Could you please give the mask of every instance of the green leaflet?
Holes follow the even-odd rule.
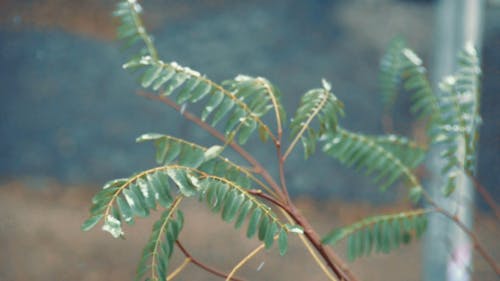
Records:
[[[259,221],[262,214],[262,210],[259,208],[258,208],[254,210],[251,216],[248,226],[246,235],[249,238],[253,237],[257,231]]]
[[[103,216],[102,214],[98,214],[98,215],[93,216],[86,220],[82,223],[81,228],[83,231],[87,231],[91,229],[101,220]]]
[[[195,186],[190,178],[190,175],[183,169],[170,169],[166,171],[168,172],[167,173],[172,180],[177,186],[182,194],[187,197],[189,197],[193,196],[197,194],[197,186]]]
[[[278,241],[280,253],[281,256],[284,256],[286,253],[288,249],[288,239],[287,234],[285,229],[281,229],[279,235]]]
[[[395,214],[370,217],[345,227],[339,228],[333,230],[322,238],[322,243],[327,244],[334,245],[343,239],[347,239],[347,257],[352,261],[364,255],[369,255],[373,251],[387,253],[397,248],[402,244],[406,244],[411,241],[412,233],[416,238],[420,237],[425,230],[427,222],[427,213],[430,211],[423,209]]]

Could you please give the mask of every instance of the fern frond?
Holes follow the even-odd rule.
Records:
[[[385,53],[381,59],[380,64],[379,86],[381,91],[382,101],[387,110],[393,106],[398,94],[398,90],[401,82],[401,68],[403,63],[403,59],[400,51],[406,48],[406,43],[402,38],[397,37],[392,40],[391,41]]]
[[[142,87],[158,91],[164,96],[176,96],[175,100],[179,104],[195,103],[202,100],[207,100],[200,118],[205,121],[211,116],[211,125],[215,126],[226,117],[227,121],[222,129],[230,141],[238,134],[238,143],[244,144],[253,132],[258,129],[262,139],[275,138],[270,129],[261,119],[271,108],[275,108],[277,119],[284,120],[280,115],[284,112],[279,99],[279,91],[264,78],[254,78],[246,76],[238,76],[233,80],[225,81],[220,85],[188,67],[184,67],[175,62],[167,63],[159,59],[151,37],[146,31],[140,19],[138,5],[135,1],[127,1],[119,4],[115,14],[119,17],[121,22],[119,35],[123,39],[135,42],[141,38],[146,47],[139,54],[123,65],[124,68],[141,72],[140,80]]]
[[[343,103],[330,91],[331,87],[329,83],[323,79],[323,88],[319,89],[313,89],[304,94],[301,100],[300,104],[290,125],[291,133],[290,135],[293,140],[285,154],[285,159],[291,151],[300,138],[303,145],[306,158],[314,153],[319,136],[326,133],[330,133],[335,131],[337,126],[339,116],[343,116]],[[314,119],[318,119],[318,125],[316,129],[312,126]]]
[[[208,175],[199,182],[203,191],[199,198],[205,201],[209,208],[214,212],[220,213],[223,220],[227,222],[235,221],[234,225],[236,229],[240,228],[248,217],[249,217],[246,235],[249,239],[257,234],[259,240],[264,242],[266,248],[270,248],[273,244],[275,235],[279,235],[279,246],[281,255],[285,254],[287,247],[287,234],[290,230],[290,226],[280,220],[272,210],[244,188],[226,179],[214,176]]]
[[[474,174],[476,148],[479,127],[481,120],[479,113],[479,79],[480,71],[479,60],[476,50],[471,46],[466,46],[459,54],[458,71],[452,76],[448,76],[441,82],[440,86],[442,93],[439,99],[441,106],[441,115],[439,126],[437,130],[436,142],[444,143],[444,149],[441,156],[446,160],[446,164],[441,172],[448,178],[444,190],[446,196],[453,192],[456,185],[456,177],[465,169],[469,174]],[[458,152],[459,145],[464,147],[464,152],[460,154]]]
[[[168,209],[172,206],[173,198],[171,194],[172,188],[169,182],[173,182],[179,191],[178,197],[192,197],[196,196],[201,200],[205,201],[212,211],[221,213],[222,219],[229,222],[235,220],[235,228],[240,228],[248,216],[251,217],[248,223],[247,237],[252,238],[257,232],[259,240],[263,241],[268,249],[273,245],[275,235],[285,236],[290,231],[295,232],[295,228],[282,222],[270,208],[259,200],[245,188],[226,178],[208,174],[198,169],[176,165],[166,165],[144,171],[128,179],[123,179],[112,181],[94,197],[90,213],[91,217],[82,225],[82,230],[89,230],[98,223],[100,219],[104,218],[103,230],[112,234],[115,238],[123,236],[122,221],[133,223],[135,217],[144,217],[149,215],[149,210],[156,208],[156,202]],[[282,237],[279,244],[281,253],[286,252],[286,238]]]
[[[160,219],[154,223],[150,237],[146,245],[143,250],[141,258],[137,268],[135,280],[140,281],[149,270],[151,274],[151,280],[157,281],[166,279],[170,259],[174,249],[175,243],[183,227],[184,221],[182,212],[177,209],[182,197],[177,197],[171,207],[163,212]]]
[[[382,59],[380,69],[380,84],[383,102],[387,108],[393,105],[397,97],[399,84],[402,84],[407,91],[411,92],[411,112],[421,118],[428,118],[428,132],[432,138],[435,134],[435,129],[438,125],[440,114],[439,101],[432,89],[427,76],[427,71],[418,55],[408,48],[403,40],[396,38],[391,43],[387,52]]]
[[[387,253],[398,248],[402,244],[407,244],[411,242],[412,234],[418,239],[425,230],[427,225],[427,214],[431,210],[421,209],[406,212],[402,212],[397,214],[383,215],[366,218],[351,225],[333,230],[322,238],[322,243],[333,245],[347,238],[347,254],[350,261],[354,261],[357,258],[370,255],[373,251]]]
[[[429,80],[428,80],[426,68],[423,66],[422,61],[413,51],[407,48],[401,49],[402,59],[401,72],[404,88],[413,93],[411,98],[412,102],[411,111],[415,114],[422,118],[426,117],[430,118],[431,126],[432,129],[432,122],[436,122],[439,114],[439,103],[431,87]]]
[[[411,171],[412,166],[418,164],[417,160],[421,161],[421,157],[415,158],[412,154],[419,154],[414,152],[409,156],[404,156],[403,159],[408,158],[414,161],[404,162],[389,150],[385,148],[387,139],[379,139],[361,134],[350,132],[338,126],[336,132],[322,135],[322,140],[324,141],[323,150],[326,154],[337,159],[342,163],[349,167],[353,166],[356,170],[364,170],[367,175],[374,176],[374,181],[381,186],[381,190],[385,190],[399,179],[405,179],[409,183],[413,196],[416,196],[422,188],[417,178]],[[412,198],[414,200],[419,198]]]
[[[176,165],[159,167],[144,171],[129,178],[110,181],[92,199],[92,206],[90,210],[90,217],[82,226],[82,230],[89,230],[98,223],[100,219],[104,218],[103,230],[109,232],[115,239],[124,235],[122,228],[122,221],[133,225],[135,217],[145,217],[149,216],[150,210],[155,210],[158,204],[165,208],[170,208],[173,201],[171,182],[176,185],[182,196],[189,197],[196,195],[198,191],[197,180],[189,168]]]

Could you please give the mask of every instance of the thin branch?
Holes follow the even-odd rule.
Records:
[[[471,180],[474,186],[478,192],[493,211],[498,220],[500,217],[500,209],[496,203],[492,196],[487,190],[470,171],[464,169],[467,175]]]
[[[496,263],[496,262],[492,256],[488,254],[484,248],[481,244],[478,238],[475,233],[468,228],[462,221],[458,219],[458,217],[452,214],[446,210],[442,208],[436,207],[436,211],[442,214],[447,217],[451,220],[463,230],[473,241],[474,247],[490,266],[494,270],[497,275],[500,275],[500,267]]]
[[[434,207],[435,211],[443,215],[452,221],[463,231],[471,238],[473,243],[474,247],[478,252],[495,272],[498,275],[500,275],[500,267],[496,263],[493,257],[485,250],[475,233],[466,226],[459,218],[448,211],[437,205],[437,204],[427,192],[423,189],[423,194],[426,199],[431,206]]]
[[[167,277],[167,281],[171,281],[172,280],[181,272],[182,272],[191,261],[191,258],[187,257],[186,257],[182,264],[174,271]]]
[[[263,243],[260,245],[246,256],[234,267],[227,277],[226,280],[227,281],[231,280],[231,278],[236,272],[238,270],[247,262],[266,246]]]
[[[194,258],[185,248],[178,239],[176,242],[176,244],[181,251],[186,257],[190,259],[190,262],[208,272],[214,275],[224,278],[226,278],[226,280],[243,281],[242,279],[231,277],[231,279],[227,279],[228,275],[218,270],[208,266]]]
[[[279,164],[279,172],[281,187],[286,197],[286,201],[289,202],[291,202],[291,200],[286,183],[284,168],[285,159],[282,155],[281,145],[277,145],[277,156]]]
[[[321,243],[321,238],[315,231],[310,223],[306,219],[299,211],[296,207],[290,204],[290,214],[297,224],[303,227],[304,233],[313,246],[314,246],[319,253],[338,278],[343,281],[356,281],[358,280],[354,275],[343,262],[341,258],[331,251]]]
[[[320,259],[318,255],[314,250],[310,244],[310,243],[304,236],[299,234],[299,237],[306,248],[315,261],[330,281],[338,281],[331,273],[325,265]],[[291,222],[293,223],[294,222],[292,218],[285,210],[281,210],[286,218]]]
[[[186,119],[194,123],[206,131],[219,140],[224,143],[227,141],[224,135],[219,132],[209,125],[193,114],[185,110],[181,112],[181,107],[173,101],[167,97],[154,95],[143,91],[138,91],[137,94],[141,96],[145,97],[149,99],[159,101],[173,108],[177,111],[181,113]],[[269,184],[274,191],[283,199],[287,198],[280,189],[278,185],[263,166],[254,158],[243,148],[235,142],[232,141],[228,143],[231,147],[254,167],[256,173],[261,175]]]

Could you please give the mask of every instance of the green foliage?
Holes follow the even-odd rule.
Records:
[[[401,78],[401,68],[403,63],[403,59],[401,55],[401,50],[406,48],[406,43],[402,38],[397,37],[392,40],[389,45],[387,49],[380,62],[380,71],[379,80],[381,96],[383,104],[386,108],[390,108],[393,106],[399,92],[399,85]]]
[[[460,52],[458,63],[459,67],[457,72],[453,76],[445,77],[440,85],[442,93],[440,100],[441,115],[442,123],[441,123],[435,140],[445,146],[441,156],[448,162],[441,172],[446,175],[447,181],[444,192],[448,195],[452,193],[456,185],[456,177],[465,169],[466,173],[474,174],[476,147],[478,136],[478,132],[481,121],[479,114],[479,79],[480,71],[479,60],[475,49],[471,46],[467,46]],[[461,145],[465,148],[463,153],[458,153],[458,149]]]
[[[123,223],[133,224],[136,218],[149,216],[151,211],[162,211],[161,217],[153,226],[151,235],[143,251],[135,280],[168,280],[169,263],[176,244],[180,247],[190,262],[191,258],[184,251],[179,241],[184,222],[180,202],[187,198],[195,198],[223,220],[238,229],[245,225],[247,238],[257,237],[268,250],[277,241],[280,254],[284,255],[288,249],[288,234],[303,235],[306,224],[289,197],[285,183],[284,162],[301,140],[306,158],[315,152],[318,141],[322,146],[322,151],[347,166],[363,172],[385,191],[399,180],[403,180],[409,188],[409,198],[416,204],[425,192],[413,171],[425,158],[426,149],[404,137],[395,135],[372,136],[352,132],[339,125],[339,117],[344,115],[342,102],[332,93],[330,84],[323,79],[321,88],[309,90],[304,95],[287,129],[292,141],[282,155],[282,135],[286,117],[279,90],[265,78],[240,75],[219,84],[196,71],[173,62],[167,63],[159,59],[151,37],[146,31],[139,15],[141,8],[134,0],[120,2],[114,14],[119,20],[118,37],[124,41],[125,48],[131,48],[134,55],[123,67],[136,73],[142,87],[159,93],[160,98],[177,103],[182,114],[188,104],[203,102],[201,112],[195,113],[197,124],[220,139],[222,144],[206,147],[169,135],[149,133],[138,137],[136,142],[152,142],[155,147],[158,166],[138,173],[130,177],[110,181],[93,197],[90,216],[80,227],[87,232],[103,220],[102,229],[116,238],[124,236]],[[381,61],[381,85],[382,99],[387,109],[394,105],[401,85],[412,95],[412,111],[422,118],[428,118],[430,141],[444,144],[443,156],[448,164],[442,172],[448,180],[446,192],[451,193],[455,185],[454,178],[463,169],[472,174],[479,126],[479,60],[473,47],[466,47],[459,57],[460,68],[456,74],[443,80],[441,87],[443,95],[436,95],[432,90],[420,58],[400,39],[395,39]],[[309,227],[305,236],[320,253],[325,253],[321,243],[333,245],[347,238],[349,260],[376,252],[387,253],[421,235],[426,227],[427,213],[437,210],[416,209],[402,213],[370,217],[348,226],[334,229],[321,240]],[[267,172],[243,147],[257,130],[262,142],[270,139],[276,147],[280,172],[280,183],[275,182]],[[226,147],[231,147],[253,166],[249,169],[222,156]],[[272,110],[277,123],[274,129],[262,120]],[[458,146],[465,142],[465,155],[462,160],[457,156]],[[280,217],[274,212],[279,208],[285,215]],[[223,137],[213,133],[211,129],[222,132]],[[347,280],[344,275],[339,274],[338,279]]]
[[[410,185],[410,188],[421,189],[420,184],[410,169],[417,166],[423,159],[423,151],[413,144],[404,138],[395,136],[379,137],[372,137],[361,134],[350,132],[345,129],[338,127],[336,132],[324,135],[323,138],[324,143],[323,150],[326,154],[332,156],[347,166],[352,166],[358,170],[364,170],[365,174],[374,177],[374,182],[380,185],[382,190],[386,190],[391,185],[400,178],[405,178]]]
[[[173,206],[162,213],[161,217],[153,226],[151,235],[146,245],[143,250],[141,258],[137,268],[137,271],[135,280],[142,280],[148,271],[151,271],[151,280],[166,280],[168,271],[169,262],[174,250],[175,243],[178,238],[183,226],[184,218],[181,211],[177,210],[176,218],[175,220],[174,215],[177,204],[174,204]],[[180,200],[176,198],[176,202],[180,202]]]
[[[412,102],[411,111],[422,117],[427,117],[429,121],[429,135],[432,143],[442,143],[442,156],[446,163],[442,171],[446,179],[445,185],[443,190],[445,195],[450,195],[455,188],[457,176],[465,170],[469,175],[474,173],[475,154],[480,122],[479,109],[479,79],[480,71],[479,60],[476,50],[468,44],[460,53],[458,59],[459,68],[456,74],[444,78],[440,85],[441,93],[436,93],[432,90],[421,60],[414,52],[407,48],[405,43],[400,40],[395,40],[391,44],[381,62],[381,80],[382,96],[387,106],[391,106],[396,98],[398,85],[402,83],[407,91],[412,92]],[[465,145],[465,153],[458,153],[458,147]],[[463,155],[463,159],[459,159],[459,155]]]
[[[201,114],[201,118],[204,122],[211,118],[210,122],[212,126],[216,126],[225,118],[225,123],[222,128],[228,138],[232,140],[238,132],[238,142],[243,145],[255,130],[259,131],[261,138],[265,140],[272,136],[270,129],[260,118],[274,108],[283,121],[286,115],[280,102],[280,91],[265,78],[239,75],[235,79],[224,81],[219,85],[189,67],[184,67],[175,62],[168,63],[158,59],[156,50],[149,35],[145,32],[138,14],[141,9],[138,3],[121,2],[114,14],[121,20],[118,37],[130,45],[143,39],[145,46],[136,56],[122,66],[124,68],[139,73],[141,86],[159,92],[161,96],[175,96],[176,103],[181,104],[195,103],[205,101],[204,108]]]
[[[331,133],[335,131],[337,126],[339,116],[343,116],[343,103],[331,92],[331,86],[324,78],[322,81],[323,85],[323,89],[313,89],[305,93],[290,125],[291,133],[291,137],[296,139],[299,137],[303,144],[305,156],[306,158],[314,152],[316,147],[316,143],[320,135],[327,133]],[[315,129],[311,125],[314,119],[317,119],[319,128]]]
[[[352,261],[360,257],[369,255],[373,252],[377,252],[388,253],[392,250],[399,248],[401,244],[407,244],[411,242],[412,236],[419,238],[425,230],[427,225],[427,216],[428,210],[422,209],[387,215],[382,215],[366,218],[351,225],[333,230],[322,239],[322,243],[334,245],[342,240],[347,239],[347,251],[349,260]]]

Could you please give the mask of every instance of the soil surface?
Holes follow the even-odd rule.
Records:
[[[85,233],[80,230],[80,224],[86,218],[90,199],[97,188],[78,186],[67,187],[48,180],[43,181],[28,180],[5,183],[0,187],[0,246],[2,250],[0,257],[0,281],[36,280],[40,281],[65,280],[133,280],[135,269],[156,214],[151,218],[138,220],[135,226],[125,228],[126,240],[115,239],[97,228]],[[234,231],[231,225],[223,223],[204,206],[194,201],[189,201],[184,205],[186,225],[182,233],[182,241],[194,257],[227,272],[248,253],[258,245],[257,241],[245,239],[243,231]],[[242,268],[237,275],[247,280],[326,280],[321,271],[311,259],[299,239],[291,238],[289,253],[284,257],[280,257],[276,248],[260,253]],[[420,242],[399,249],[388,255],[377,254],[369,258],[363,258],[349,265],[361,280],[403,280],[407,281],[420,280]],[[375,207],[365,204],[350,204],[335,202],[316,203],[308,198],[298,199],[302,211],[322,234],[332,227],[347,224],[364,216],[404,209],[404,205],[388,207],[384,206]],[[476,221],[478,234],[487,250],[499,259],[500,245],[497,241],[500,230],[496,221],[487,215],[479,214]],[[222,280],[207,274],[190,264],[175,280]],[[480,257],[476,257],[474,280],[498,280]],[[182,262],[183,256],[176,250],[172,268]],[[334,248],[343,257],[345,245]]]

